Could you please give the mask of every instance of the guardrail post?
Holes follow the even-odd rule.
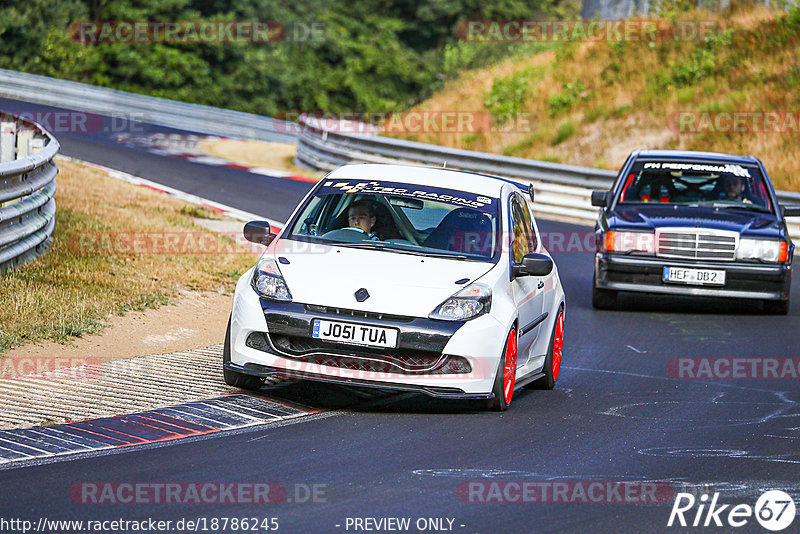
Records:
[[[22,129],[17,132],[17,159],[21,159],[26,158],[31,155],[31,143],[34,137],[34,131],[29,129]]]
[[[16,159],[15,146],[16,148],[16,122],[3,119],[0,123],[0,163],[12,161]]]
[[[31,149],[31,154],[35,154],[42,150],[45,146],[45,138],[39,136],[35,136],[31,141],[30,145]]]

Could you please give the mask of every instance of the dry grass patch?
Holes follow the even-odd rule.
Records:
[[[130,310],[142,310],[167,304],[181,289],[231,291],[239,275],[252,265],[256,258],[254,253],[240,249],[229,238],[209,232],[193,222],[196,215],[211,215],[204,210],[150,190],[113,179],[77,163],[61,161],[59,165],[56,226],[53,247],[38,260],[0,277],[0,353],[25,343],[40,340],[64,342],[72,337],[96,332],[104,328],[110,315],[121,315]],[[149,234],[155,236],[184,236],[190,233],[198,248],[188,247],[185,253],[123,253],[118,245],[97,236],[125,236]]]

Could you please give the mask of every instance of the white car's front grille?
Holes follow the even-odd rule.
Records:
[[[738,233],[734,232],[696,228],[686,229],[680,228],[656,229],[657,253],[658,257],[704,260],[714,260],[731,261],[735,259],[738,242]]]

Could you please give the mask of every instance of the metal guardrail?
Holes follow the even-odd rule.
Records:
[[[61,147],[56,139],[37,124],[9,114],[0,114],[0,273],[7,271],[44,253],[50,247],[55,221],[56,206],[54,198],[58,169],[53,159]]]
[[[296,143],[296,125],[268,117],[219,108],[164,99],[48,77],[0,69],[0,97],[17,98],[25,101],[117,117],[205,134],[278,142]]]
[[[379,136],[374,133],[354,133],[368,130],[349,123],[330,129],[312,117],[300,116],[301,134],[298,139],[297,163],[310,169],[326,171],[347,163],[395,163],[399,161],[406,163],[441,166],[446,163],[447,167],[508,177],[532,183],[536,192],[534,210],[538,214],[560,216],[587,222],[597,220],[598,208],[591,206],[591,190],[611,189],[617,173],[613,171],[553,163],[452,148]],[[800,193],[777,191],[778,201],[783,204],[800,204]],[[800,240],[800,224],[791,221],[787,224],[793,238]]]

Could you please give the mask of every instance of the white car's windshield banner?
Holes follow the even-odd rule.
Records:
[[[683,171],[683,170],[703,172],[723,173],[741,177],[751,177],[749,170],[740,165],[728,164],[722,165],[704,164],[669,162],[646,162],[643,169],[662,169]]]
[[[444,189],[433,187],[381,181],[353,181],[329,180],[324,183],[317,192],[321,195],[328,194],[338,194],[343,193],[373,195],[386,195],[435,201],[459,206],[472,208],[492,214],[495,210],[493,198],[466,192]]]

